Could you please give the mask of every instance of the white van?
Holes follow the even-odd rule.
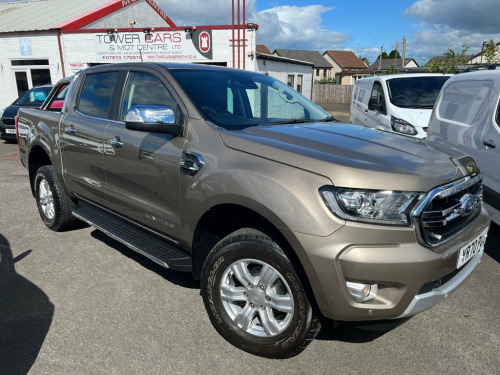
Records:
[[[451,75],[447,75],[436,73],[417,73],[413,74],[400,74],[381,76],[375,76],[363,78],[356,81],[352,97],[350,116],[351,123],[412,136],[422,138],[426,137],[429,119],[436,100],[442,87]]]
[[[483,174],[484,204],[494,222],[500,226],[500,169],[498,165],[500,160],[500,66],[491,65],[486,67],[494,70],[474,71],[459,74],[451,78],[443,87],[430,120],[428,130],[428,137],[429,141],[450,145],[472,156],[478,164]]]

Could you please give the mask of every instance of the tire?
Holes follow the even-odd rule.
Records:
[[[283,251],[270,237],[254,229],[245,228],[232,233],[220,241],[209,254],[204,264],[201,277],[201,292],[206,310],[215,329],[230,343],[243,350],[256,355],[271,358],[286,358],[294,356],[303,351],[319,332],[321,324],[315,316],[305,290],[290,260]]]
[[[75,205],[63,189],[56,175],[52,165],[47,165],[39,168],[36,174],[34,182],[35,196],[38,209],[41,217],[45,225],[49,228],[55,231],[61,231],[69,229],[75,226],[78,221],[72,214],[72,210]]]

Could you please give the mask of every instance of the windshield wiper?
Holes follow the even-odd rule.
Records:
[[[339,119],[338,119],[333,116],[331,116],[321,120],[316,120],[319,122],[339,122]]]
[[[279,125],[294,124],[305,123],[314,122],[318,120],[310,119],[289,119],[291,120],[277,121],[279,122],[264,123],[261,125]]]

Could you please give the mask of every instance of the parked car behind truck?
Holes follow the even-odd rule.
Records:
[[[434,104],[443,85],[451,75],[428,73],[414,73],[410,74],[401,74],[367,77],[356,81],[351,102],[350,119],[351,123],[420,138],[425,138],[429,120]]]
[[[343,320],[379,320],[411,316],[440,302],[469,276],[480,261],[490,220],[481,204],[482,176],[473,159],[453,149],[358,126],[334,123],[327,113],[281,82],[259,73],[202,65],[137,63],[99,66],[78,73],[70,84],[62,111],[20,109],[18,121],[21,161],[28,169],[32,189],[43,222],[55,231],[71,228],[77,220],[83,220],[165,267],[188,272],[201,281],[201,294],[212,324],[227,341],[250,353],[273,358],[291,357],[303,350],[318,333],[322,317]]]
[[[429,139],[455,147],[473,156],[477,161],[484,177],[484,199],[485,205],[493,221],[500,225],[500,178],[498,162],[500,157],[500,70],[485,70],[464,73],[452,77],[444,86],[429,123]],[[489,66],[494,69],[499,66]]]
[[[43,85],[29,90],[24,93],[10,105],[0,110],[0,138],[8,142],[16,141],[15,118],[20,107],[40,107],[44,102],[48,94],[51,90],[53,86],[51,85]]]

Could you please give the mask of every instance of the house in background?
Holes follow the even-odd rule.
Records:
[[[404,58],[404,62],[402,58],[391,58],[389,59],[378,59],[369,67],[377,74],[388,74],[392,66],[396,67],[398,71],[403,72],[411,72],[413,68],[413,70],[418,71],[422,71],[419,69],[415,69],[420,67],[416,60],[412,58]]]
[[[360,59],[351,51],[340,51],[328,50],[323,53],[323,57],[332,65],[331,76],[335,78],[335,83],[343,85],[353,85],[356,80],[360,78],[373,75],[373,71]]]
[[[257,67],[255,71],[268,75],[281,81],[297,91],[310,100],[312,98],[313,74],[313,63],[309,62],[292,59],[264,53],[259,53],[259,48],[257,48],[256,56],[257,60]]]
[[[276,49],[273,54],[273,55],[287,58],[295,60],[304,61],[312,63],[314,71],[313,74],[313,82],[320,81],[320,80],[325,79],[331,78],[331,73],[332,65],[317,51],[300,50],[280,49]]]
[[[266,45],[261,44],[257,44],[256,47],[256,52],[259,53],[268,55],[272,55],[272,53],[268,48]]]
[[[483,54],[484,51],[481,51],[481,52],[477,54],[471,58],[470,64],[486,64],[486,60]],[[496,58],[499,62],[500,60],[500,42],[495,44],[496,54]]]

